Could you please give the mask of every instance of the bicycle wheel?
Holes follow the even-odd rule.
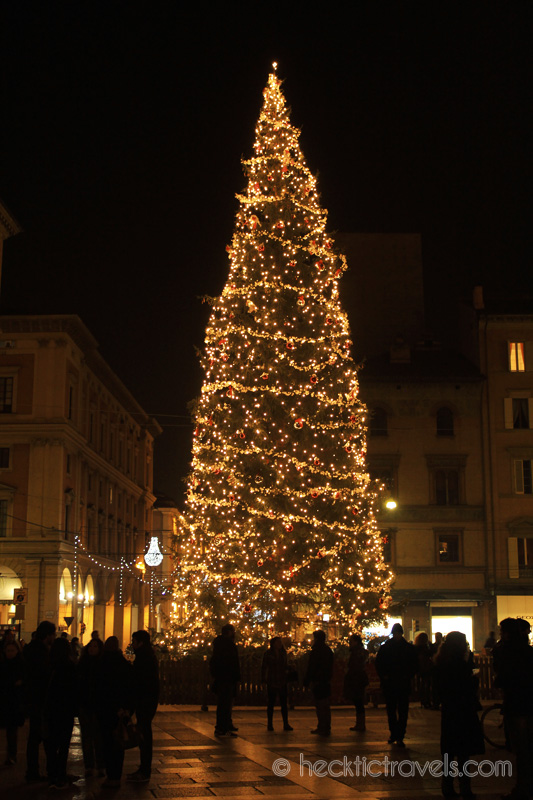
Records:
[[[504,728],[503,705],[499,703],[488,707],[482,713],[481,719],[484,737],[488,744],[498,749],[502,749],[506,747],[506,737]]]

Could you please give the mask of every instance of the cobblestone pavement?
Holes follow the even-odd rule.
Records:
[[[236,738],[217,739],[214,735],[214,708],[204,713],[196,707],[166,706],[159,710],[154,722],[154,748],[153,771],[150,783],[135,785],[123,780],[120,790],[102,789],[101,780],[81,777],[67,790],[48,790],[46,783],[26,785],[24,781],[26,730],[20,730],[18,764],[0,768],[0,798],[17,800],[60,795],[73,800],[87,800],[112,798],[147,800],[189,797],[204,798],[275,798],[279,800],[320,800],[358,798],[362,800],[404,800],[440,796],[440,778],[416,772],[415,761],[422,767],[439,757],[439,713],[415,707],[411,707],[405,749],[390,746],[384,708],[367,710],[367,731],[363,733],[350,732],[354,713],[348,708],[333,709],[332,737],[324,739],[310,733],[316,720],[313,708],[296,709],[289,715],[294,732],[283,732],[279,712],[275,718],[275,732],[267,732],[265,709],[234,708],[233,719],[240,732]],[[475,760],[486,760],[482,770],[486,776],[473,778],[472,787],[479,800],[498,797],[511,789],[515,779],[507,777],[489,777],[494,761],[511,759],[507,752],[488,748],[485,755]],[[74,776],[84,774],[78,731],[75,727],[68,770]],[[138,750],[126,752],[124,775],[138,767]],[[386,755],[390,761],[405,762],[398,768],[402,774],[390,775],[391,766],[383,763]],[[373,775],[363,774],[365,760]],[[2,762],[5,744],[0,731]]]

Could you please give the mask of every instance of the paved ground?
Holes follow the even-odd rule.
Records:
[[[315,723],[314,709],[297,709],[289,716],[294,732],[283,733],[280,716],[275,717],[275,733],[266,732],[266,715],[263,709],[240,708],[234,710],[233,718],[240,731],[237,738],[217,740],[213,735],[214,709],[204,712],[192,707],[166,706],[158,712],[154,725],[154,757],[152,778],[150,784],[134,785],[124,781],[120,790],[102,790],[100,780],[80,778],[67,790],[48,790],[46,784],[27,786],[24,782],[24,758],[26,731],[20,731],[19,746],[21,756],[16,766],[0,768],[0,795],[2,799],[29,800],[43,796],[59,795],[76,800],[92,800],[97,797],[134,798],[140,800],[189,797],[206,798],[275,798],[279,800],[331,800],[354,798],[362,800],[404,800],[440,796],[440,779],[427,774],[407,776],[416,769],[413,762],[422,765],[439,758],[439,713],[415,707],[411,709],[405,751],[387,745],[388,734],[384,708],[367,710],[367,732],[355,734],[348,729],[353,723],[353,712],[346,708],[333,710],[333,733],[329,739],[320,739],[309,732]],[[479,800],[498,797],[512,787],[513,778],[475,777],[472,784]],[[75,728],[68,770],[74,774],[83,775],[78,729]],[[510,758],[506,752],[488,748],[485,757],[484,773],[490,773],[494,761]],[[401,769],[406,777],[386,775],[383,760],[386,755],[392,760],[405,762]],[[355,762],[357,755],[361,758],[358,777],[355,763],[350,766],[354,776],[342,776],[344,758]],[[125,775],[137,767],[137,750],[126,753]],[[310,775],[310,765],[320,760],[327,762],[319,770],[324,776]],[[377,760],[371,767],[374,776],[363,774],[363,758]],[[272,770],[275,763],[284,776],[276,776]],[[2,740],[0,749],[2,763],[5,745]]]

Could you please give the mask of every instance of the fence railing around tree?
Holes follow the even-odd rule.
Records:
[[[194,657],[187,657],[180,659],[161,659],[160,664],[160,677],[161,681],[160,700],[161,704],[190,704],[207,706],[216,704],[216,696],[210,690],[212,679],[209,673],[208,658]],[[241,655],[241,680],[237,688],[235,704],[257,706],[266,704],[266,691],[261,682],[261,667],[262,653]],[[313,705],[312,693],[302,685],[307,664],[307,656],[302,656],[290,664],[298,673],[298,681],[289,685],[289,703],[296,706]],[[493,699],[498,696],[498,691],[494,685],[491,656],[477,655],[474,659],[476,667],[479,671],[480,696],[482,700]],[[343,694],[343,684],[348,660],[344,657],[336,657],[334,663],[331,700],[332,705],[343,705],[348,703]],[[369,700],[376,705],[384,702],[379,689],[379,681],[370,668]]]

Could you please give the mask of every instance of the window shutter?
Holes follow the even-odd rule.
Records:
[[[533,428],[533,398],[528,398],[528,416],[529,428]]]
[[[513,407],[512,398],[504,398],[504,420],[505,428],[513,429],[514,425],[513,422]]]
[[[509,578],[519,578],[518,548],[518,542],[517,537],[508,537],[508,556],[509,574]]]
[[[520,494],[524,494],[524,486],[523,465],[523,461],[518,459],[514,461],[515,483],[515,489],[516,493]]]
[[[524,344],[525,356],[525,371],[533,371],[533,342],[527,342],[527,340]]]

